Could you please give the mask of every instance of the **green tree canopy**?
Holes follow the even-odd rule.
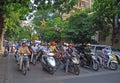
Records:
[[[71,40],[76,43],[81,43],[79,42],[83,43],[90,42],[91,38],[91,35],[92,37],[95,33],[95,30],[93,26],[92,27],[91,17],[92,16],[88,15],[88,13],[84,11],[82,12],[78,12],[72,15],[69,19],[69,25],[67,29],[66,28],[66,33],[68,37],[69,40]]]
[[[115,25],[115,16],[118,14],[120,14],[120,5],[117,4],[117,1],[119,0],[94,0],[93,9],[93,13],[94,11],[93,16],[94,28],[95,26],[98,31],[103,31],[103,35],[106,36],[109,34],[110,26],[108,25],[112,25],[113,29]]]

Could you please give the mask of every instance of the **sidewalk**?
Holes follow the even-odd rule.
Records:
[[[6,83],[7,79],[8,69],[8,57],[2,57],[1,53],[0,55],[0,83]]]

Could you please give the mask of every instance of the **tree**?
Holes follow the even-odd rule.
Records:
[[[110,35],[109,34],[110,29],[111,29],[109,25],[112,25],[113,31],[114,36],[116,32],[114,32],[119,30],[115,30],[116,26],[115,28],[115,18],[117,14],[120,14],[120,9],[119,11],[120,5],[117,4],[119,0],[94,0],[93,9],[94,14],[93,12],[94,18],[93,16],[94,27],[95,27],[99,30],[97,31],[101,31],[104,36]]]
[[[49,42],[54,40],[55,41],[60,42],[61,40],[64,36],[64,29],[67,27],[68,23],[65,19],[64,22],[60,17],[56,17],[56,18],[49,20],[47,22],[45,26],[34,26],[38,28],[35,28],[41,39],[46,41]],[[57,24],[57,27],[54,26]]]
[[[60,41],[60,35],[61,37],[60,32],[55,31],[54,27],[55,25],[56,24],[63,28],[65,26],[60,24],[66,24],[64,23],[63,23],[61,18],[58,17],[62,17],[63,12],[64,13],[67,13],[72,9],[75,4],[76,4],[77,0],[52,0],[54,1],[50,0],[44,0],[42,1],[38,1],[40,2],[39,4],[37,13],[35,14],[35,18],[33,22],[35,26],[36,27],[38,27],[39,26],[39,30],[38,29],[38,28],[35,28],[38,30],[36,30],[40,35],[41,33],[42,38],[46,40],[51,40],[49,41],[56,39],[56,41]],[[47,23],[47,25],[45,26],[40,26],[42,24],[39,22],[43,20],[44,19]],[[37,1],[36,2],[37,4]],[[47,29],[49,30],[46,30]]]
[[[23,20],[24,15],[23,17],[23,13],[25,16],[26,11],[27,13],[29,8],[30,3],[29,5],[30,1],[28,0],[1,0],[0,3],[0,44],[1,44],[0,47],[0,49],[2,45],[1,42],[2,42],[3,38],[2,38],[4,34],[4,31],[6,31],[6,33],[9,32],[13,33],[11,35],[15,34],[17,35],[21,34],[19,33],[21,29],[19,28],[21,28],[19,24],[22,23],[20,22],[22,18]],[[38,6],[38,10],[41,10],[52,9],[51,12],[59,12],[60,16],[63,12],[66,12],[70,10],[71,10],[71,9],[76,2],[76,0],[64,0],[66,1],[62,0],[35,0],[35,2]],[[43,14],[46,12],[42,12]],[[6,19],[6,24],[5,22]],[[6,29],[4,28],[7,27]]]
[[[2,45],[3,37],[5,29],[5,21],[7,17],[9,18],[9,22],[11,22],[10,17],[12,17],[8,14],[10,13],[9,8],[11,4],[13,6],[10,8],[13,8],[13,11],[16,11],[16,9],[20,8],[24,7],[22,8],[27,8],[29,4],[29,0],[1,0],[0,3],[0,51],[2,47]],[[23,13],[22,10],[21,13]],[[12,23],[13,25],[14,23],[15,22]],[[15,19],[13,20],[15,21]],[[19,11],[19,13],[20,13],[20,12]],[[8,21],[8,20],[7,19],[7,21]],[[10,25],[11,25],[11,24],[10,23]]]
[[[88,15],[88,13],[84,11],[80,11],[82,12],[78,12],[74,14],[68,19],[69,21],[69,25],[67,29],[66,30],[66,35],[69,37],[67,39],[74,42],[75,43],[85,43],[90,42],[91,38],[91,35],[92,37],[95,33],[95,29],[93,28],[90,15]]]

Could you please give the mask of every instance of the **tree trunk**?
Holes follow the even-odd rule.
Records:
[[[0,52],[4,51],[3,50],[3,42],[4,30],[4,14],[2,10],[0,10]]]

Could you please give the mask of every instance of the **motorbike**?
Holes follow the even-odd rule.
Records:
[[[36,65],[37,59],[37,53],[32,53],[31,58],[31,62],[34,64],[32,65]]]
[[[62,63],[62,58],[63,60],[62,54],[59,52],[60,53],[56,53],[54,57],[55,57],[56,64],[57,68],[58,69]]]
[[[18,62],[19,58],[18,50],[17,49],[14,55],[16,62]]]
[[[71,72],[72,72],[76,75],[79,75],[80,74],[79,63],[79,59],[77,55],[73,54],[70,58],[70,63],[68,67],[68,71]]]
[[[37,53],[36,60],[37,62],[41,62],[41,57],[43,54],[43,53],[40,49]]]
[[[52,53],[47,53],[46,55],[44,54],[42,55],[41,60],[41,64],[43,68],[43,69],[47,70],[50,74],[54,74],[54,73],[56,70],[56,62],[54,56],[56,54]]]
[[[4,53],[4,57],[8,56],[9,54],[9,52],[7,48],[5,48]]]
[[[28,70],[27,66],[27,62],[28,58],[27,54],[23,54],[23,58],[22,67],[22,71],[24,75],[26,75]]]
[[[107,56],[107,59],[103,59],[103,57],[102,56],[98,56],[98,61],[99,59],[100,66],[113,70],[117,70],[118,66],[118,62],[116,61],[111,53],[109,53],[105,56]],[[105,60],[105,61],[104,62],[104,60]],[[104,63],[104,64],[103,65],[103,63]]]
[[[92,53],[81,53],[80,56],[80,66],[84,67],[85,66],[92,68],[94,71],[98,71],[99,69],[99,63],[97,58],[94,53],[90,52]]]

